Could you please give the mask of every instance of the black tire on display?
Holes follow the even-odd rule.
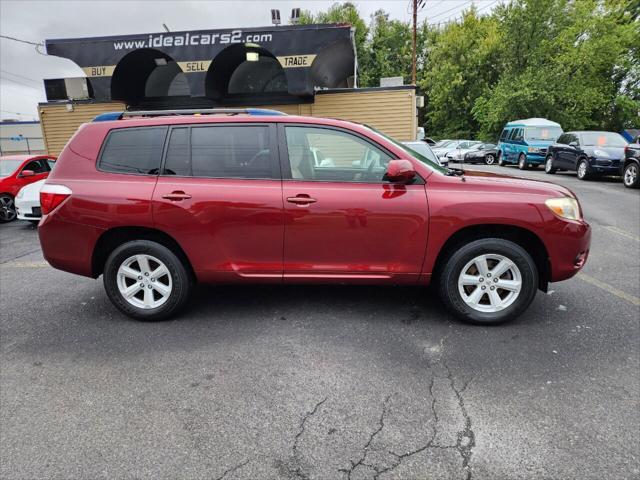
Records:
[[[134,240],[121,245],[110,254],[105,264],[103,281],[106,292],[112,303],[127,316],[142,321],[158,321],[168,319],[176,314],[185,304],[192,289],[192,279],[183,262],[168,248],[158,243],[147,240]]]
[[[625,187],[630,188],[640,188],[640,165],[632,161],[624,168],[623,177],[623,183]]]
[[[583,180],[587,180],[591,177],[591,173],[588,161],[586,159],[582,159],[580,160],[579,160],[576,167],[577,177],[578,179]]]
[[[546,159],[545,166],[545,173],[550,174],[554,174],[558,171],[557,170],[553,165],[553,157],[552,155],[548,155]]]
[[[13,196],[6,194],[2,194],[0,197],[0,223],[7,223],[15,220],[17,215]]]
[[[538,273],[534,260],[521,246],[508,240],[497,238],[484,238],[473,241],[454,250],[450,257],[446,260],[437,280],[440,297],[450,312],[461,320],[469,323],[485,325],[498,324],[515,318],[524,312],[533,300],[537,292],[538,282]],[[472,289],[465,301],[462,291],[466,296],[469,285],[463,285],[467,278],[483,278],[480,283],[470,284]],[[477,259],[483,259],[488,268],[484,276],[479,268],[473,273],[469,273],[475,267]],[[517,285],[519,281],[519,291],[511,296],[511,291],[502,289],[500,285]],[[511,269],[501,274],[500,266],[502,262],[505,258]],[[481,295],[476,304],[470,300],[476,288]],[[496,304],[499,308],[494,308],[493,295],[498,295]],[[497,272],[492,278],[491,272]]]
[[[518,168],[521,170],[525,170],[529,167],[528,166],[526,159],[526,155],[523,153],[521,153],[518,160]]]

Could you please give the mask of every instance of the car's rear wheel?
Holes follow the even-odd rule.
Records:
[[[624,169],[623,178],[623,182],[625,187],[630,188],[636,188],[640,187],[640,170],[639,165],[634,162],[630,162]]]
[[[545,168],[545,173],[550,174],[555,174],[557,170],[554,166],[553,163],[553,157],[554,156],[550,155],[546,157]]]
[[[527,166],[526,155],[522,153],[521,153],[519,157],[518,163],[518,167],[520,170],[524,170],[527,169],[528,164]]]
[[[493,165],[495,161],[495,156],[492,154],[487,154],[485,157],[485,161],[486,165]]]
[[[577,173],[577,178],[581,180],[587,180],[590,176],[590,171],[588,163],[585,159],[583,159],[579,161],[576,169]]]
[[[11,195],[7,194],[2,194],[0,197],[0,223],[6,223],[15,220],[17,215],[15,207],[14,199]]]
[[[464,321],[477,324],[497,324],[517,317],[529,306],[536,294],[538,282],[538,272],[534,261],[526,251],[514,242],[497,238],[486,238],[471,242],[459,248],[446,260],[439,277],[439,293],[446,306],[455,316]]]
[[[177,313],[187,300],[191,289],[191,280],[188,272],[182,262],[170,249],[156,242],[145,240],[136,240],[121,245],[110,254],[105,264],[103,281],[107,294],[114,305],[128,316],[141,321],[156,321],[166,319]]]

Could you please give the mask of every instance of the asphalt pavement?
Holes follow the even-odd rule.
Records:
[[[640,192],[625,189],[618,180],[580,182],[571,174],[546,175],[541,171],[520,172],[516,168],[468,166],[477,169],[557,182],[575,191],[594,230],[591,254],[583,273],[568,281],[552,284],[547,295],[540,292],[527,312],[515,322],[496,327],[476,327],[457,322],[446,312],[431,289],[362,287],[199,287],[188,311],[175,321],[147,324],[126,319],[111,306],[100,282],[54,270],[43,261],[35,229],[27,223],[0,224],[0,478],[5,479],[353,479],[640,479]]]

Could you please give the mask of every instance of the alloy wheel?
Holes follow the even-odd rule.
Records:
[[[577,172],[577,176],[580,180],[581,179],[585,178],[587,173],[587,165],[585,161],[581,161],[579,165],[578,166]]]
[[[632,163],[625,169],[624,176],[624,182],[625,186],[629,187],[634,186],[637,181],[638,175],[638,166]]]
[[[494,313],[506,309],[516,301],[522,288],[522,275],[516,264],[508,258],[499,254],[483,254],[469,261],[461,271],[458,280],[458,290],[465,304],[477,311],[487,313]]]
[[[157,308],[164,304],[170,297],[173,286],[171,274],[165,264],[153,256],[144,254],[139,254],[130,257],[123,261],[117,272],[117,284],[119,292],[128,303],[138,308],[149,309]]]
[[[488,154],[485,159],[485,163],[488,165],[492,165],[494,163],[495,159],[495,158],[492,154]]]
[[[0,222],[9,222],[13,221],[16,217],[16,212],[15,207],[14,200],[11,196],[7,195],[2,195],[0,198]]]

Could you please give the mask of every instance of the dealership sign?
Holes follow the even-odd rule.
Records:
[[[122,99],[123,83],[146,82],[153,75],[161,77],[160,73],[152,73],[159,66],[169,65],[171,69],[166,70],[185,74],[183,91],[188,91],[191,97],[205,97],[228,83],[238,66],[245,61],[245,52],[256,52],[255,59],[269,57],[273,63],[282,67],[284,80],[277,85],[286,85],[286,93],[299,96],[312,95],[315,89],[345,87],[348,78],[355,76],[355,53],[352,30],[349,25],[298,25],[294,26],[243,29],[205,30],[105,37],[45,40],[47,53],[72,60],[81,68],[89,80],[94,98],[100,100]],[[265,75],[273,73],[273,68],[265,68]],[[276,88],[269,84],[264,91]],[[222,75],[222,81],[214,75]]]

